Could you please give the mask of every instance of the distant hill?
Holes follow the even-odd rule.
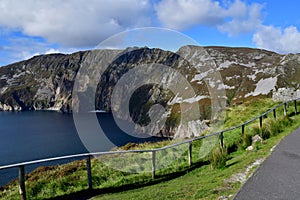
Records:
[[[120,50],[121,56],[114,60],[103,74],[98,83],[95,102],[95,110],[111,111],[110,101],[113,89],[116,84],[124,74],[138,65],[156,63],[169,66],[182,74],[192,86],[196,94],[192,101],[198,101],[200,106],[202,119],[208,119],[210,115],[209,98],[209,91],[206,84],[212,84],[212,87],[223,87],[226,91],[226,105],[238,104],[249,99],[273,96],[277,100],[293,97],[300,94],[300,54],[291,54],[283,55],[261,49],[220,47],[204,47],[203,51],[193,51],[199,47],[191,46],[185,46],[178,50],[177,54],[159,49],[141,48],[134,48],[124,53]],[[91,51],[84,51],[67,55],[61,54],[55,54],[36,56],[31,59],[8,65],[0,68],[0,110],[9,111],[32,110],[58,110],[64,112],[72,112],[72,91],[76,75],[83,63],[87,61],[92,62]],[[172,113],[176,112],[176,94],[171,94],[154,85],[148,85],[138,89],[134,94],[138,97],[132,99],[132,117],[141,124],[146,123],[149,119],[145,116],[149,109],[149,102],[167,105],[174,101]],[[205,78],[211,69],[207,63],[207,59],[214,62],[215,69],[220,73],[224,84],[220,85],[212,80],[205,82]],[[190,59],[198,60],[196,66],[182,55],[191,54]],[[112,50],[101,50],[101,53],[108,53]]]

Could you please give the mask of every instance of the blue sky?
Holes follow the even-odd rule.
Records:
[[[300,26],[299,1],[293,0],[280,1],[262,0],[145,0],[116,0],[112,1],[102,0],[51,0],[47,1],[33,0],[0,0],[0,66],[2,66],[31,57],[35,55],[60,52],[65,53],[71,53],[79,50],[92,49],[105,39],[117,33],[135,28],[152,27],[166,28],[178,31],[194,39],[201,45],[237,46],[261,48],[281,53],[300,53]]]

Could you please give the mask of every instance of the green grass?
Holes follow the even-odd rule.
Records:
[[[188,158],[187,154],[188,144],[168,149],[168,150],[157,152],[156,156],[157,160],[156,165],[157,169],[155,181],[151,177],[151,153],[138,153],[104,156],[99,157],[99,159],[92,159],[92,164],[93,186],[100,191],[108,191],[94,199],[217,199],[221,196],[225,196],[234,195],[241,185],[239,182],[225,181],[230,179],[232,175],[240,172],[244,172],[249,165],[258,159],[267,157],[270,153],[270,149],[280,141],[285,136],[300,125],[300,115],[292,116],[292,121],[282,117],[284,110],[279,110],[277,114],[278,118],[275,122],[271,115],[264,119],[264,131],[258,127],[259,121],[245,127],[245,134],[243,138],[239,129],[224,133],[224,143],[226,151],[224,156],[215,150],[215,155],[211,153],[211,150],[218,148],[218,136],[210,137],[203,140],[194,141],[192,147],[193,151],[192,155],[193,165],[190,169],[188,165]],[[70,194],[87,189],[87,178],[85,161],[84,160],[58,166],[46,167],[41,167],[26,176],[26,186],[28,199],[41,199]],[[243,105],[228,109],[225,127],[236,125],[248,120],[258,115],[272,107],[276,104],[270,100],[264,100],[249,102]],[[6,186],[0,189],[0,199],[19,199],[18,190],[18,183],[17,179]],[[151,149],[161,147],[178,141],[163,141],[165,142],[138,144],[127,144],[121,149]],[[244,150],[249,144],[249,137],[258,134],[263,134],[265,130],[270,133],[268,138],[262,143],[256,144],[255,151],[248,152]],[[288,106],[288,113],[292,113],[294,106]],[[214,166],[213,160],[222,164]],[[122,191],[129,187],[134,189],[127,191]]]
[[[258,116],[264,112],[274,107],[280,103],[276,103],[270,99],[259,99],[261,100],[256,100],[248,101],[239,106],[231,107],[227,109],[225,122],[224,127],[227,128],[235,126],[243,123],[253,118]],[[281,115],[283,111],[281,109],[279,115]],[[270,115],[272,114],[271,112]]]
[[[239,182],[230,182],[229,180],[232,176],[234,174],[245,172],[246,168],[258,159],[263,158],[263,159],[270,155],[270,149],[281,141],[284,137],[290,133],[300,125],[300,115],[293,117],[294,123],[279,134],[264,141],[264,144],[258,143],[255,151],[251,151],[239,150],[230,154],[225,167],[220,169],[215,169],[210,166],[212,165],[205,165],[195,169],[184,175],[172,180],[166,181],[153,185],[141,188],[123,192],[106,194],[101,195],[94,198],[96,200],[123,199],[132,199],[136,200],[153,199],[207,199],[217,199],[221,196],[233,196],[243,184]]]

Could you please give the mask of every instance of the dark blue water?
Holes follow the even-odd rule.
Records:
[[[72,115],[53,112],[0,112],[0,166],[21,162],[47,158],[88,152],[84,145],[82,143],[74,124]],[[144,139],[130,136],[120,130],[116,125],[111,114],[101,113],[102,114],[97,114],[98,120],[109,139],[117,146],[122,146],[129,142],[140,142],[160,140],[160,138],[146,138]],[[18,168],[14,168],[12,169],[0,170],[0,186],[6,184],[11,180],[17,178]],[[59,164],[72,161],[73,160],[63,160],[54,162],[30,166],[26,166],[25,168],[27,172],[31,171],[38,166],[53,165]],[[101,145],[100,142],[95,151],[105,151],[109,150],[107,146]]]

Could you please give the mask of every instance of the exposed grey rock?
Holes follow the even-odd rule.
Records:
[[[262,142],[263,140],[257,133],[256,135],[252,137],[252,144],[255,144],[257,142]]]
[[[190,121],[186,124],[181,124],[177,129],[179,130],[175,132],[181,133],[177,135],[174,135],[174,138],[187,138],[200,136],[203,132],[204,131],[209,129],[208,125],[203,121],[199,120],[193,120],[195,121]]]
[[[300,89],[292,88],[280,88],[276,91],[274,91],[272,97],[274,101],[278,102],[282,102],[292,100],[298,98],[300,98]]]
[[[228,200],[230,199],[226,196],[221,196],[217,199],[222,200]]]
[[[244,150],[249,151],[253,151],[254,149],[255,148],[251,145],[249,146]]]

